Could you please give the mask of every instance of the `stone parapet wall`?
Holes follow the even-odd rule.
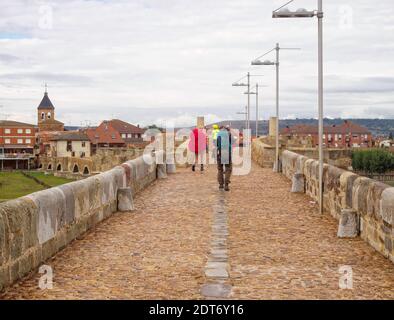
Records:
[[[394,231],[393,227],[394,215],[394,188],[380,182],[367,178],[359,176],[351,172],[343,170],[328,164],[324,164],[323,178],[324,190],[323,198],[324,208],[325,212],[329,213],[338,220],[343,209],[352,209],[356,211],[359,221],[359,228],[360,236],[380,253],[394,262]],[[282,173],[291,180],[296,173],[304,174],[305,179],[305,192],[314,200],[318,201],[318,169],[319,165],[317,161],[287,150],[282,153]]]
[[[256,162],[261,166],[264,167],[268,167],[272,168],[273,166],[274,161],[275,157],[275,148],[270,145],[266,144],[259,139],[254,139],[252,142],[252,159]]]
[[[0,204],[0,290],[10,285],[30,272],[36,270],[38,266],[47,260],[75,239],[118,210],[117,205],[117,192],[119,188],[131,187],[133,195],[138,193],[157,178],[157,167],[155,158],[150,155],[144,155],[105,172],[88,178],[31,194],[27,196]]]

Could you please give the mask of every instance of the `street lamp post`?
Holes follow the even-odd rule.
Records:
[[[245,77],[242,78],[236,82],[232,84],[232,86],[237,87],[247,87],[247,92],[250,92],[250,73],[248,72],[246,76],[247,78],[247,84],[238,82],[245,78]],[[249,122],[250,116],[249,118],[250,104],[250,96],[248,93],[248,100],[246,108],[246,129],[249,129],[250,125]]]
[[[237,114],[241,115],[245,115],[245,126],[247,126],[247,106],[245,106],[245,112],[237,112]]]
[[[318,0],[318,7],[317,11],[309,11],[305,9],[299,9],[296,11],[291,11],[284,7],[295,0],[291,0],[283,6],[279,8],[273,12],[273,18],[312,18],[316,16],[318,19],[318,102],[319,124],[318,126],[319,130],[319,209],[320,213],[323,213],[323,101],[323,34],[323,17],[324,17],[322,0]]]
[[[261,76],[263,75],[251,75],[249,71],[247,74],[247,75],[232,84],[232,86],[237,87],[247,87],[247,92],[246,94],[248,95],[247,104],[247,124],[246,129],[250,129],[250,79],[252,76],[255,77]],[[244,79],[246,76],[247,78],[247,83],[240,83],[240,81]]]
[[[281,48],[278,42],[275,47],[261,56],[252,61],[251,65],[270,65],[268,66],[276,65],[276,123],[275,146],[275,157],[274,168],[273,168],[275,172],[279,172],[279,91],[279,74],[280,56],[279,54],[280,50],[301,50],[298,48]],[[275,50],[276,52],[276,62],[268,60],[263,61],[259,60],[261,58]]]
[[[258,137],[258,132],[259,114],[259,105],[258,101],[259,93],[259,87],[267,87],[265,86],[259,86],[259,85],[257,82],[255,86],[255,91],[245,92],[245,94],[256,95],[256,120],[255,127],[256,137]]]
[[[256,128],[256,138],[258,138],[258,129],[259,117],[258,100],[259,91],[258,90],[259,86],[257,82],[256,85],[256,124],[255,122]]]

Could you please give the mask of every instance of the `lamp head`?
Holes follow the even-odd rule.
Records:
[[[267,60],[263,61],[257,60],[253,61],[252,60],[252,65],[274,65],[277,63]]]
[[[315,16],[317,14],[313,11],[309,11],[303,8],[298,9],[295,11],[291,11],[287,8],[284,8],[278,11],[274,11],[272,15],[273,18],[310,18]]]

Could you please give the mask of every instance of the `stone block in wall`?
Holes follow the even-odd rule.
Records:
[[[166,164],[166,169],[167,173],[172,174],[176,173],[176,164]]]
[[[381,199],[381,215],[383,220],[393,228],[394,220],[394,188],[387,188],[382,192]]]
[[[0,229],[2,229],[0,233],[0,261],[7,261],[16,259],[26,250],[37,244],[37,209],[31,201],[25,198],[21,198],[3,203],[0,208]]]
[[[118,211],[123,212],[133,211],[135,209],[132,194],[131,187],[126,187],[128,188],[120,188],[119,187],[117,196],[118,206]]]
[[[369,186],[367,196],[367,214],[373,216],[375,220],[380,220],[382,217],[381,208],[382,198],[382,194],[386,189],[390,188],[389,186],[383,183],[376,181],[372,180]]]
[[[4,265],[9,259],[10,254],[9,249],[10,245],[10,241],[9,237],[10,235],[7,218],[7,215],[3,208],[0,208],[0,266]]]
[[[350,238],[355,237],[358,235],[359,231],[359,227],[357,211],[350,209],[343,209],[341,212],[337,236],[341,238]]]
[[[343,208],[351,208],[353,204],[353,188],[354,182],[359,176],[351,172],[345,171],[340,177],[340,184],[341,192],[343,192],[344,196],[342,199],[342,204]]]
[[[305,191],[305,178],[303,174],[301,173],[295,173],[293,176],[292,181],[291,193],[304,193]]]
[[[9,272],[10,274],[9,267],[7,266],[1,266],[0,264],[0,292],[6,288],[11,282],[10,281],[10,277]]]
[[[369,187],[373,181],[371,179],[364,177],[358,177],[354,182],[353,186],[352,195],[352,208],[356,210],[357,210],[358,213],[362,215],[366,215],[368,211],[367,198],[368,191]]]
[[[33,252],[29,252],[28,254],[25,254],[20,258],[18,262],[19,266],[18,265],[19,271],[19,278],[21,278],[25,276],[33,269],[34,269],[34,259]]]
[[[159,179],[163,179],[167,178],[166,164],[158,164],[157,167],[157,178]]]
[[[64,193],[58,188],[52,188],[50,189],[34,193],[25,197],[32,200],[38,209],[38,235],[39,243],[41,244],[54,237],[57,231],[61,229],[66,223],[65,198]]]

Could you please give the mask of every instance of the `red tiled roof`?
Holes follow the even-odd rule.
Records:
[[[0,120],[0,127],[24,127],[35,128],[36,126],[32,124],[24,123],[15,121],[7,120]]]
[[[114,119],[107,122],[111,126],[120,133],[126,133],[139,134],[143,134],[144,132],[145,131],[138,127],[124,121],[118,119]]]
[[[116,144],[124,144],[124,142],[120,135],[118,131],[115,130],[112,126],[108,125],[108,121],[104,121],[96,128],[89,128],[83,131],[88,135],[90,141],[94,144],[100,143],[111,144],[109,143]]]

